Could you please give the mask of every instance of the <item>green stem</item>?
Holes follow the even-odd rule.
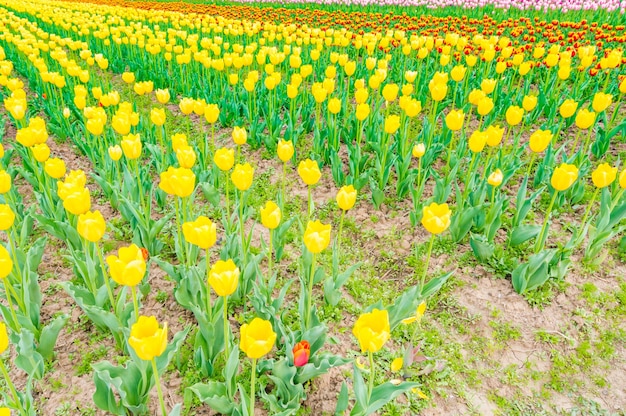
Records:
[[[250,393],[249,415],[252,416],[254,415],[255,403],[255,391],[256,377],[256,373],[257,359],[252,359],[252,370],[251,374]]]
[[[465,182],[464,192],[463,193],[462,202],[465,201],[469,192],[469,183],[471,179],[471,177],[476,159],[477,153],[473,153],[472,158],[470,164]]]
[[[309,185],[307,186],[308,190],[308,197],[307,216],[307,223],[309,222],[311,217],[312,211],[312,203],[311,186]]]
[[[539,253],[543,249],[544,243],[543,244],[544,238],[544,234],[546,231],[547,226],[550,214],[558,194],[558,191],[555,190],[551,199],[550,203],[546,212],[543,224],[538,238],[536,242],[535,249],[535,254]]]
[[[227,217],[227,222],[230,221],[230,206],[229,189],[230,185],[229,184],[230,180],[227,173],[225,171],[225,183],[226,181],[225,188],[226,211]]]
[[[137,297],[136,293],[135,286],[131,286],[131,292],[133,303],[135,313],[136,321],[138,320],[139,316],[139,310]]]
[[[303,329],[308,329],[310,324],[310,315],[312,300],[312,293],[314,281],[315,270],[316,254],[312,253],[311,267],[310,270],[309,281],[307,294],[308,294],[307,300],[307,304],[305,317],[305,328]]]
[[[161,411],[161,412],[163,416],[167,416],[167,415],[162,389],[160,384],[160,380],[158,372],[158,369],[154,357],[151,361],[155,380]]]
[[[243,213],[244,191],[240,191],[239,213],[240,231],[242,254],[243,268],[241,269],[245,271],[246,261],[246,256],[245,237],[244,224]]]
[[[17,329],[17,333],[21,332],[21,327],[18,320],[14,310],[13,303],[11,299],[11,295],[9,292],[9,287],[10,283],[8,283],[8,278],[4,278],[3,280],[2,278],[5,288],[5,292],[9,308],[11,313],[12,319],[13,319]]]
[[[373,353],[370,351],[368,351],[369,360],[370,366],[370,375],[369,379],[368,398],[368,406],[371,399],[374,387],[375,369],[375,364],[373,358]]]
[[[23,409],[16,390],[15,387],[11,381],[9,374],[3,362],[0,358],[0,371],[3,375],[8,386],[12,396],[15,404],[21,414],[23,413]]]
[[[532,156],[531,154],[531,159],[529,163],[527,171],[525,176],[528,177],[531,171],[534,164],[534,159],[535,161],[536,154],[533,152]]]
[[[180,257],[179,262],[181,264],[185,263],[183,235],[182,231],[180,211],[179,204],[179,200],[175,198],[174,204],[175,202],[175,208],[176,228],[177,234],[176,238],[178,241],[180,252],[181,259]]]
[[[207,248],[205,257],[206,261],[206,275],[207,279],[206,290],[206,299],[207,313],[209,317],[210,321],[212,321],[212,307],[210,291],[210,285],[208,284],[208,280],[210,272],[209,262],[210,258],[209,250]]]
[[[581,227],[578,233],[579,237],[582,233],[585,227],[586,223],[586,221],[589,215],[594,202],[598,195],[600,190],[600,188],[596,188],[596,189],[593,194],[586,209],[585,213],[581,222]]]
[[[273,230],[269,229],[269,237],[268,258],[268,279],[271,278],[272,274],[272,263],[273,259],[272,252],[273,234]]]
[[[340,253],[341,239],[342,230],[343,226],[344,219],[346,211],[344,210],[342,210],[342,215],[341,213],[339,228],[337,236],[337,247],[336,249],[337,253]]]
[[[25,285],[24,284],[21,268],[21,267],[18,260],[17,253],[13,239],[11,230],[7,230],[7,237],[11,251],[12,251],[15,267],[19,281],[21,285]]]
[[[280,207],[284,209],[285,197],[285,192],[286,176],[287,170],[286,172],[286,167],[287,163],[285,161],[283,164],[282,180],[281,189],[281,204],[284,206]]]
[[[224,338],[224,343],[225,361],[228,361],[229,357],[230,336],[229,331],[229,323],[227,315],[228,307],[227,302],[228,296],[224,296],[223,312]]]
[[[429,264],[435,239],[435,234],[432,234],[430,240],[428,248],[426,260],[424,264],[424,267],[420,283],[420,292],[422,292],[424,288],[425,284],[425,280],[428,272],[428,268]]]
[[[102,251],[97,243],[94,243],[95,245],[99,260],[101,265],[103,276],[104,281],[106,286],[110,302],[114,312],[116,315],[116,306],[110,283],[108,276],[106,272],[105,263],[103,256]]]

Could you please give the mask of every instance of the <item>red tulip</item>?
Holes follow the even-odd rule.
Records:
[[[294,358],[294,365],[297,367],[301,367],[307,364],[310,356],[310,345],[308,341],[303,340],[296,344],[292,350]]]

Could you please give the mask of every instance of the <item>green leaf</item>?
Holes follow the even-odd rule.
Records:
[[[409,382],[403,382],[398,385],[395,385],[389,382],[384,383],[384,384],[377,386],[373,389],[372,394],[365,413],[367,415],[371,414],[375,412],[386,404],[393,400],[398,396],[413,388],[418,387],[419,383]]]
[[[522,225],[514,228],[513,229],[510,236],[510,244],[512,247],[516,247],[538,235],[542,227],[537,225]]]
[[[493,256],[495,248],[494,244],[489,242],[485,236],[481,235],[472,234],[470,238],[470,245],[472,249],[475,256],[479,261],[484,262]]]

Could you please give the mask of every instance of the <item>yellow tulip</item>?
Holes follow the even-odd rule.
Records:
[[[419,159],[420,158],[424,156],[426,150],[425,147],[424,143],[419,143],[415,145],[414,146],[412,150],[412,156]]]
[[[82,188],[75,191],[67,195],[63,201],[63,205],[65,209],[69,212],[74,215],[78,215],[86,213],[91,208],[91,204],[90,193],[88,188]]]
[[[363,353],[369,352],[374,353],[380,350],[390,337],[390,328],[388,310],[373,309],[372,312],[362,314],[355,323],[353,329],[353,334],[357,339]]]
[[[130,134],[122,137],[121,145],[124,155],[127,159],[132,160],[139,158],[141,155],[142,147],[142,143],[139,134]]]
[[[361,104],[366,102],[369,96],[368,90],[364,88],[360,88],[355,91],[355,100],[357,104]]]
[[[341,100],[337,98],[331,98],[328,102],[328,109],[331,114],[338,114],[341,110]]]
[[[619,90],[622,94],[626,94],[626,78],[624,78],[619,85]]]
[[[563,102],[559,108],[559,112],[562,118],[568,118],[570,117],[575,113],[578,106],[577,102],[571,99],[568,99]]]
[[[193,192],[195,188],[195,174],[189,168],[179,168],[169,167],[166,171],[161,173],[159,187],[161,189],[170,195],[174,195],[182,198],[190,196]]]
[[[594,95],[592,103],[592,107],[595,112],[599,113],[607,109],[611,105],[612,101],[612,95],[599,92]]]
[[[157,126],[161,126],[165,123],[166,119],[166,114],[164,109],[157,108],[153,108],[150,114],[150,118],[153,124]]]
[[[336,196],[336,200],[338,205],[343,211],[347,211],[351,209],[355,205],[357,194],[356,189],[351,185],[341,187]]]
[[[468,145],[471,151],[475,153],[481,152],[484,148],[487,142],[488,137],[488,133],[477,130],[470,135],[470,137],[468,141]]]
[[[7,331],[6,326],[3,322],[0,322],[0,355],[4,353],[8,348],[9,344]],[[8,416],[11,413],[7,413]]]
[[[404,109],[406,115],[410,118],[416,117],[421,111],[422,109],[421,102],[417,100],[413,99],[410,99],[407,103]]]
[[[357,120],[362,121],[363,121],[369,116],[370,112],[370,108],[368,104],[366,103],[362,103],[357,105],[356,110],[356,116]]]
[[[122,149],[119,145],[109,146],[108,151],[109,157],[114,161],[118,161],[121,157],[123,153]]]
[[[318,221],[309,221],[304,234],[304,242],[306,247],[311,253],[316,254],[322,251],[330,244],[331,224],[325,225]]]
[[[549,130],[537,130],[530,136],[529,143],[530,148],[533,152],[538,153],[543,152],[548,146],[551,143],[553,136],[552,132]]]
[[[214,158],[214,162],[218,167],[222,171],[229,171],[233,167],[234,163],[234,149],[225,148],[221,148],[215,151]]]
[[[592,180],[594,184],[597,188],[604,188],[610,185],[615,181],[617,174],[617,167],[612,167],[607,163],[603,163],[598,166],[592,173]]]
[[[520,123],[522,120],[524,113],[524,109],[517,106],[510,106],[507,110],[505,116],[507,122],[510,126],[514,126]]]
[[[204,116],[206,121],[211,124],[214,124],[218,120],[220,112],[219,107],[215,104],[208,104],[205,108],[204,112]]]
[[[44,143],[40,144],[34,145],[31,148],[34,157],[37,161],[41,163],[45,162],[49,158],[50,154],[50,148]]]
[[[491,94],[494,90],[496,86],[497,82],[495,79],[484,79],[481,83],[481,90],[486,94]]]
[[[242,325],[240,329],[240,348],[250,359],[258,359],[269,353],[273,347],[277,336],[273,330],[270,322],[266,320],[256,317],[250,323]]]
[[[158,322],[154,316],[147,317],[142,315],[138,319],[131,327],[131,331],[129,340],[129,344],[140,359],[149,361],[163,354],[167,348],[168,326],[166,322],[161,329]]]
[[[13,262],[9,253],[2,244],[0,246],[0,279],[6,278],[11,272],[13,268]]]
[[[8,204],[0,204],[0,230],[4,231],[10,229],[14,223],[15,217],[14,212]]]
[[[390,115],[385,118],[384,125],[384,129],[385,133],[389,134],[393,134],[399,129],[400,125],[400,117],[397,115]]]
[[[250,188],[252,184],[253,180],[254,170],[248,162],[244,164],[239,164],[235,165],[233,172],[231,174],[231,179],[233,183],[240,191],[244,191]]]
[[[170,99],[170,93],[168,89],[158,89],[154,92],[158,102],[162,104],[166,104]]]
[[[429,89],[431,94],[431,98],[435,101],[439,102],[443,100],[447,94],[448,88],[446,84],[436,83],[431,83],[433,84],[429,84]]]
[[[583,129],[588,129],[594,125],[596,118],[596,113],[592,111],[585,109],[581,109],[577,114],[575,119],[575,123],[578,128]]]
[[[538,102],[537,96],[532,95],[528,95],[524,97],[522,102],[522,106],[524,110],[529,112],[533,110],[534,110],[537,105],[537,100]]]
[[[130,72],[125,72],[122,74],[122,78],[125,83],[130,84],[135,82],[135,77],[134,73]]]
[[[206,250],[212,247],[215,243],[217,239],[216,232],[216,225],[208,218],[204,216],[199,216],[195,221],[187,222],[182,225],[183,234],[186,241],[199,247]]]
[[[277,153],[281,161],[286,162],[290,160],[293,156],[294,152],[293,142],[281,139],[278,143],[277,148]]]
[[[140,248],[134,244],[127,247],[121,247],[118,251],[119,256],[109,255],[106,259],[112,279],[117,283],[121,285],[133,287],[138,285],[142,280],[146,273],[146,263],[142,252]]]
[[[62,159],[56,158],[50,158],[45,162],[44,167],[45,172],[51,177],[55,179],[58,179],[64,176],[66,172],[66,168],[65,163]]]
[[[300,162],[297,169],[299,175],[304,182],[308,185],[313,185],[317,183],[321,177],[321,172],[318,166],[317,162],[310,159],[307,159]]]
[[[191,146],[180,147],[176,152],[176,156],[180,167],[189,169],[193,167],[196,161],[196,154],[194,150]]]
[[[554,189],[558,191],[564,191],[568,189],[575,182],[578,177],[578,170],[576,166],[564,163],[557,167],[554,171],[551,178],[551,184]]]
[[[190,98],[182,98],[179,104],[179,108],[183,114],[187,115],[191,114],[194,110],[194,108],[195,100],[194,100]]]
[[[247,133],[245,129],[237,126],[235,126],[232,132],[232,137],[235,144],[240,146],[246,144],[247,140]]]
[[[460,82],[464,79],[466,72],[467,68],[465,66],[461,65],[457,65],[452,69],[451,74],[451,78],[456,82]]]
[[[4,194],[10,191],[12,184],[12,179],[10,175],[4,170],[0,170],[0,194]]]
[[[459,131],[463,127],[464,119],[465,114],[464,114],[463,110],[452,110],[447,114],[445,119],[446,125],[450,130],[455,131]]]
[[[260,211],[261,217],[261,221],[264,227],[271,230],[277,228],[280,223],[281,219],[281,211],[279,207],[275,203],[271,201],[267,201],[264,207]]]
[[[230,258],[226,261],[219,260],[212,266],[209,272],[208,282],[213,290],[217,293],[217,295],[222,297],[231,295],[237,289],[240,273],[239,269]]]
[[[479,115],[484,116],[490,113],[494,107],[494,104],[493,100],[489,97],[485,96],[478,101],[477,106],[477,111]]]
[[[501,170],[497,169],[489,175],[488,180],[489,185],[496,187],[500,186],[503,180],[503,174]]]
[[[397,97],[399,90],[399,88],[397,84],[388,84],[383,87],[382,94],[385,101],[390,102],[394,101]]]
[[[468,99],[471,104],[477,106],[482,99],[486,97],[486,95],[482,90],[476,89],[470,92],[468,96]]]
[[[188,146],[187,136],[183,133],[177,133],[179,134],[174,134],[171,138],[171,144],[172,148],[175,152],[180,149],[185,147]]]
[[[131,123],[130,114],[125,112],[117,112],[112,118],[111,124],[113,128],[118,134],[122,135],[126,135],[130,133],[131,127]]]
[[[423,208],[422,218],[421,222],[425,229],[432,234],[442,234],[450,225],[451,215],[451,211],[446,203],[442,204],[433,203]]]
[[[104,235],[106,227],[105,221],[99,210],[93,211],[94,212],[89,211],[79,215],[77,226],[77,230],[82,237],[91,242],[98,242]]]
[[[487,139],[486,141],[488,146],[493,147],[497,147],[501,142],[503,138],[504,128],[497,126],[491,125],[484,131],[487,135]]]

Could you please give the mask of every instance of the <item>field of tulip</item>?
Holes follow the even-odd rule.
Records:
[[[189,2],[0,0],[0,281],[0,415],[257,415],[620,414],[626,406],[626,236],[626,143],[626,1],[606,1],[446,0],[284,2]]]

